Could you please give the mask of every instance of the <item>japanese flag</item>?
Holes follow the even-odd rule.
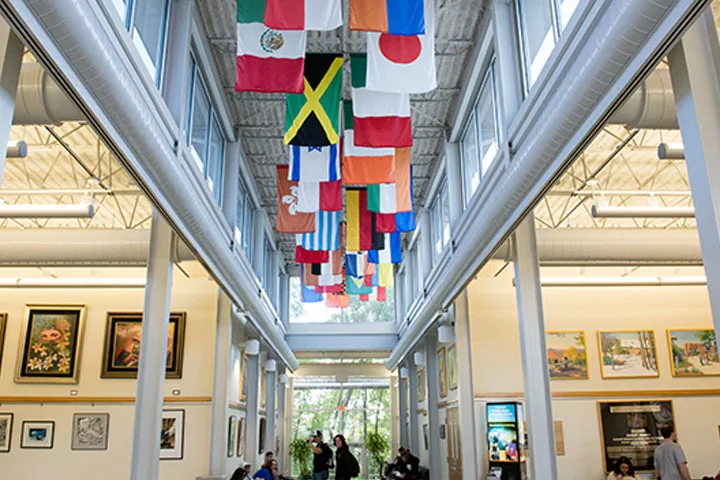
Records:
[[[367,45],[367,73],[366,86],[368,90],[398,93],[424,93],[434,90],[437,86],[434,50],[435,45],[434,34],[434,0],[425,0],[426,33],[421,35],[404,36],[373,32],[368,32]]]

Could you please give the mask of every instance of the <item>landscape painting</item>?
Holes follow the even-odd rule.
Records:
[[[598,338],[601,355],[602,378],[630,378],[659,377],[654,332],[647,330],[640,331],[610,331],[598,332]]]
[[[549,374],[551,379],[588,379],[587,352],[585,340],[585,335],[583,331],[547,331],[546,336],[547,351]]]
[[[720,375],[720,365],[715,332],[711,329],[704,330],[700,329],[680,329],[667,331],[669,345],[672,364],[672,376],[715,376]]]

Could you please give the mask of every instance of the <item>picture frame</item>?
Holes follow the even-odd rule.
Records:
[[[265,448],[266,428],[267,423],[265,417],[260,417],[259,421],[258,434],[258,454],[262,454]]]
[[[425,401],[425,390],[426,388],[425,383],[424,368],[419,368],[416,373],[417,389],[418,403],[421,403]]]
[[[184,451],[184,437],[185,415],[185,410],[179,409],[177,410],[164,410],[162,416],[162,422],[160,444],[160,460],[182,460]]]
[[[248,368],[246,355],[243,351],[241,354],[240,379],[239,377],[239,402],[245,403],[247,399],[247,370]]]
[[[245,442],[246,438],[245,425],[245,418],[241,416],[238,420],[238,424],[237,443],[236,441],[237,449],[236,453],[238,457],[244,457],[245,449],[246,449]]]
[[[671,366],[672,377],[693,377],[720,376],[720,365],[716,340],[716,335],[714,329],[667,329],[666,334]]]
[[[235,456],[235,452],[236,448],[235,442],[237,437],[237,433],[238,423],[236,415],[231,415],[229,418],[228,434],[227,453],[228,458]]]
[[[439,430],[440,435],[440,439],[445,439],[446,437],[446,424],[442,423],[444,424],[440,424],[440,432]]]
[[[11,449],[12,434],[14,415],[13,413],[6,412],[0,412],[0,453],[9,453]]]
[[[446,348],[443,346],[437,350],[437,364],[438,372],[439,394],[440,398],[446,398],[448,394],[447,363],[446,362]]]
[[[264,369],[261,369],[261,376],[260,403],[260,409],[265,409],[266,407],[266,393],[267,375]]]
[[[77,451],[103,451],[108,449],[109,427],[109,413],[75,413],[73,416],[73,423],[71,441],[71,449]]]
[[[2,367],[2,363],[4,344],[4,340],[6,328],[7,320],[7,313],[0,313],[0,371]]]
[[[546,343],[549,375],[551,380],[581,380],[589,378],[589,374],[587,358],[587,349],[585,332],[581,330],[553,330],[546,332]]]
[[[447,363],[449,382],[449,389],[453,390],[457,389],[458,383],[457,358],[457,352],[456,345],[454,344],[448,347],[447,352]]]
[[[143,312],[108,312],[102,363],[101,378],[137,378],[141,344]],[[186,312],[174,312],[170,314],[167,351],[166,378],[182,379],[186,317]]]
[[[20,447],[24,449],[53,449],[55,422],[53,421],[23,421],[22,423],[21,442]]]
[[[26,305],[25,319],[23,323],[15,377],[15,383],[56,383],[77,384],[79,375],[81,351],[86,307],[82,305],[33,305]]]
[[[428,424],[423,424],[423,434],[424,444],[425,450],[429,450],[429,429]]]
[[[655,336],[653,330],[614,330],[597,332],[600,355],[601,374],[603,379],[631,378],[650,378],[659,377]]]

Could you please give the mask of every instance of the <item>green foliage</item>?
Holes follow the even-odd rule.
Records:
[[[299,471],[298,479],[302,480],[307,480],[312,477],[311,468],[312,451],[308,443],[307,439],[297,437],[290,443],[289,452],[290,456],[293,462],[293,471]]]
[[[369,432],[365,438],[365,442],[370,462],[370,471],[379,473],[377,474],[382,477],[385,461],[390,455],[390,446],[384,435],[377,432]]]

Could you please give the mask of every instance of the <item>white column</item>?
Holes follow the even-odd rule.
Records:
[[[434,328],[427,336],[425,343],[426,370],[425,375],[427,379],[427,405],[429,437],[429,461],[430,479],[442,479],[442,471],[447,468],[447,460],[443,461],[441,458],[440,445],[440,427],[438,403],[439,401],[439,381],[437,355],[437,333]]]
[[[10,130],[14,114],[15,99],[21,70],[24,45],[4,20],[0,18],[0,185],[2,181]]]
[[[706,277],[715,331],[720,333],[720,164],[717,157],[720,146],[720,47],[711,8],[707,7],[705,12],[683,37],[680,45],[676,46],[668,57],[678,119],[681,132]]]
[[[289,473],[289,468],[285,469],[285,451],[287,450],[287,446],[285,438],[286,427],[286,386],[284,382],[278,380],[277,389],[277,414],[276,437],[279,441],[280,451],[274,453],[278,460],[279,466],[279,470],[281,473],[285,472]],[[285,367],[281,365],[278,368],[278,378],[280,379],[285,372]]]
[[[419,406],[418,397],[417,368],[414,362],[413,353],[409,353],[407,363],[409,371],[409,376],[408,380],[409,386],[409,442],[406,446],[417,456],[420,452],[418,417],[417,411]]]
[[[265,401],[266,409],[266,429],[264,451],[273,451],[277,456],[278,452],[275,452],[275,442],[276,426],[275,422],[276,408],[276,395],[277,377],[276,366],[271,370],[273,371],[268,370],[264,373],[266,376],[266,397]]]
[[[472,348],[470,330],[470,318],[467,291],[463,291],[456,299],[453,308],[455,323],[455,346],[456,350],[458,386],[457,391],[459,420],[461,437],[460,442],[463,475],[467,478],[480,478],[478,440],[475,434],[476,419],[475,415],[472,364]]]
[[[431,217],[429,209],[424,208],[420,214],[420,231],[421,235],[419,240],[420,242],[419,248],[420,256],[420,266],[422,274],[422,281],[423,283],[430,273],[433,267],[432,256],[432,250]]]
[[[496,52],[496,66],[497,81],[500,93],[502,118],[504,127],[502,137],[507,140],[506,131],[519,108],[522,100],[522,72],[520,66],[518,53],[520,49],[516,18],[514,10],[514,0],[495,0],[493,4],[494,10],[492,17]],[[503,142],[507,147],[507,141]]]
[[[282,322],[287,325],[289,321],[289,294],[290,276],[286,273],[280,273],[279,290],[279,310],[278,314]]]
[[[169,321],[172,273],[173,266],[171,260],[173,233],[170,226],[155,209],[153,213],[147,271],[147,280],[142,327],[142,337],[136,395],[131,469],[130,480],[157,480],[159,471],[160,438],[161,430]]]
[[[407,415],[408,401],[407,395],[408,389],[408,379],[399,375],[398,386],[398,404],[399,416],[398,420],[399,428],[399,436],[400,446],[408,448],[409,444],[408,439],[408,413]],[[403,368],[407,368],[406,363],[403,363]],[[392,452],[394,457],[395,452]]]
[[[226,143],[225,162],[223,173],[222,211],[231,228],[231,238],[234,238],[234,229],[236,225],[237,216],[239,179],[239,171],[241,146],[239,141]],[[243,226],[238,226],[241,231]]]
[[[557,467],[550,385],[547,361],[545,331],[541,289],[536,245],[534,216],[531,212],[519,225],[512,237],[512,241],[520,335],[524,385],[525,409],[528,423],[531,477],[535,479],[546,478],[553,479],[557,478]]]
[[[230,368],[230,353],[232,338],[232,302],[222,290],[218,289],[215,351],[214,364],[213,395],[211,418],[210,460],[209,471],[210,476],[224,479],[226,474],[226,462],[228,430],[228,387],[231,382],[232,372]]]
[[[264,209],[257,209],[254,217],[255,223],[253,231],[253,253],[252,264],[258,278],[262,279],[264,271],[265,253],[264,243],[266,234],[265,221],[266,221]]]
[[[283,465],[285,465],[285,471],[289,472],[291,463],[288,446],[293,435],[297,434],[297,432],[293,432],[292,425],[292,421],[294,414],[294,405],[293,401],[294,397],[294,377],[290,377],[288,387],[287,385],[285,400],[284,437],[281,438],[283,457]]]
[[[449,210],[451,230],[455,230],[458,221],[462,215],[464,207],[461,158],[459,146],[458,142],[445,142],[445,156],[446,170],[449,200]]]
[[[390,400],[391,422],[391,452],[396,452],[399,445],[399,388],[398,390],[399,382],[399,374],[396,381],[396,376],[390,376]]]
[[[247,394],[246,403],[246,424],[247,428],[246,439],[246,459],[253,467],[257,467],[259,464],[257,460],[259,455],[258,436],[259,438],[259,394],[260,388],[259,377],[261,368],[259,355],[246,356],[248,372],[247,377],[248,386],[246,390]]]

